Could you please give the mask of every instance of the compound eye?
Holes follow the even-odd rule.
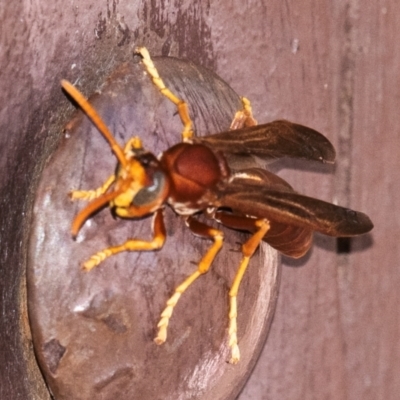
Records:
[[[166,179],[165,174],[161,171],[155,171],[153,175],[153,180],[152,184],[141,189],[133,199],[132,204],[136,206],[144,206],[149,205],[154,202],[157,202],[157,200],[164,201],[161,198],[165,188],[166,184]]]

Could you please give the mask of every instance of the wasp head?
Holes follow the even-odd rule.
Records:
[[[72,235],[76,236],[85,220],[91,215],[107,204],[121,217],[141,217],[154,212],[162,206],[169,193],[169,180],[156,157],[143,149],[140,139],[136,137],[129,140],[124,149],[122,149],[102,119],[84,96],[68,81],[63,80],[61,83],[63,88],[74,100],[106,139],[118,160],[118,164],[114,182],[113,190],[102,194],[97,197],[80,212],[75,218],[72,225]]]
[[[119,163],[116,172],[115,190],[121,193],[111,201],[110,205],[119,217],[140,217],[154,212],[162,206],[168,194],[169,188],[169,181],[158,160],[153,154],[143,149],[140,139],[136,137],[129,140],[124,149],[125,163]]]

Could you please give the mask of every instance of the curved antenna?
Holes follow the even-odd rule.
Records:
[[[63,88],[73,99],[80,107],[96,127],[103,135],[108,141],[112,149],[119,161],[123,166],[127,166],[127,161],[123,150],[116,141],[112,134],[102,119],[96,111],[90,104],[86,98],[69,82],[65,80],[61,80],[61,84]]]
[[[115,198],[124,191],[120,189],[115,191],[104,194],[97,198],[86,206],[85,208],[81,210],[75,218],[72,224],[71,229],[72,237],[76,237],[83,224],[89,216]]]

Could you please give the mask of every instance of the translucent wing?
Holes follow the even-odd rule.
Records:
[[[279,120],[270,123],[224,132],[202,137],[193,138],[193,142],[205,144],[215,151],[221,151],[226,155],[245,156],[257,156],[264,159],[274,159],[286,157],[305,159],[328,163],[333,163],[335,159],[335,149],[328,139],[318,132],[310,128],[284,120]]]
[[[254,168],[250,170],[237,173],[231,183],[222,186],[219,193],[218,207],[227,207],[236,212],[260,218],[265,218],[292,225],[304,227],[331,236],[352,236],[365,233],[373,229],[373,224],[366,214],[303,195],[297,193],[282,179],[268,171]]]

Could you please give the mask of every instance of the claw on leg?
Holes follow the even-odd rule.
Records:
[[[88,272],[98,265],[107,258],[111,256],[112,254],[116,254],[112,252],[112,248],[108,248],[104,250],[97,253],[93,255],[86,261],[82,264],[82,268],[87,272]]]
[[[247,98],[243,97],[241,99],[242,105],[242,109],[236,112],[236,113],[230,127],[231,130],[239,129],[244,127],[248,127],[257,125],[257,122],[253,116],[252,111],[251,103],[250,102]]]
[[[173,310],[176,305],[182,294],[190,285],[196,279],[201,275],[199,271],[196,271],[180,285],[176,289],[174,293],[166,303],[166,307],[161,314],[161,319],[157,325],[158,331],[157,335],[154,340],[156,344],[161,345],[166,341],[167,337],[167,330],[171,316],[172,316]]]
[[[228,344],[231,349],[231,358],[229,362],[232,364],[236,364],[240,359],[240,352],[238,344],[237,333],[237,300],[236,296],[230,298],[229,326],[228,332],[229,336]]]

